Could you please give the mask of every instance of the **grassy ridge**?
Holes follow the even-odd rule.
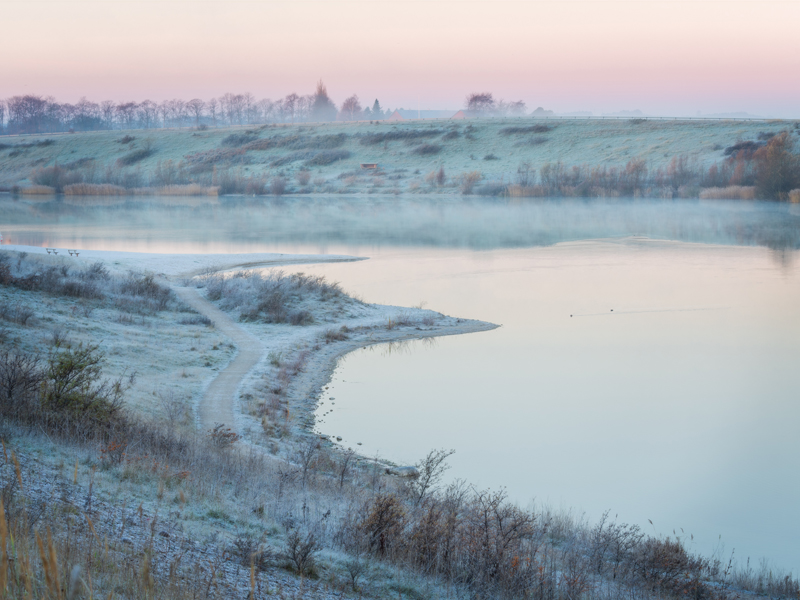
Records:
[[[535,184],[548,189],[527,195],[553,193],[552,178],[557,175],[572,188],[599,176],[606,187],[609,172],[625,173],[632,161],[636,171],[646,170],[654,186],[686,186],[681,178],[687,170],[706,173],[709,168],[739,154],[750,155],[781,131],[789,130],[794,141],[800,131],[793,122],[565,120],[539,121],[528,118],[458,121],[449,120],[243,127],[206,130],[166,130],[108,131],[58,135],[44,140],[38,136],[7,137],[0,152],[0,188],[47,186],[60,193],[67,185],[84,184],[112,185],[128,189],[145,187],[158,188],[191,184],[218,189],[220,194],[347,193],[494,193],[490,188],[480,192],[481,185],[530,187]],[[729,174],[708,186],[721,188],[742,184]],[[582,182],[568,182],[573,166],[583,168]],[[677,168],[680,176],[666,182],[656,179],[657,172],[674,175]],[[360,163],[378,163],[378,170],[361,170]],[[599,195],[589,190],[574,194]]]

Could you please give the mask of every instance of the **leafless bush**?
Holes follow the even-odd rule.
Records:
[[[34,315],[34,311],[27,306],[19,303],[13,304],[0,304],[0,318],[12,322],[25,326]]]
[[[304,186],[308,185],[310,181],[311,177],[311,173],[307,170],[300,170],[294,175],[299,185]]]
[[[261,320],[272,323],[290,322],[292,316],[297,324],[308,324],[314,315],[298,305],[308,294],[324,301],[336,298],[348,299],[337,283],[330,283],[322,276],[312,276],[301,273],[287,274],[281,271],[273,271],[266,275],[251,271],[241,271],[230,277],[212,275],[205,280],[209,299],[220,302],[223,310],[239,310],[241,318],[248,320]]]
[[[34,169],[29,178],[35,184],[52,188],[57,192],[63,191],[64,187],[71,184],[79,183],[83,177],[78,173],[55,165],[51,167],[43,167]]]
[[[346,327],[341,327],[343,328],[335,329],[336,328],[327,329],[321,336],[323,340],[327,343],[338,341],[343,341],[349,338]]]
[[[212,445],[221,449],[227,449],[231,447],[240,440],[240,436],[229,428],[227,428],[222,424],[216,424],[208,433],[208,437]]]
[[[299,529],[291,529],[287,535],[284,550],[280,557],[289,562],[290,566],[300,575],[312,574],[316,563],[316,559],[319,552],[319,545],[313,533],[308,532],[303,535]]]
[[[478,171],[470,171],[472,172],[462,173],[458,179],[461,193],[467,195],[472,194],[475,186],[482,178],[482,174]]]
[[[276,196],[280,196],[284,194],[287,186],[286,181],[283,177],[277,177],[273,178],[270,184],[270,190],[271,194]]]
[[[249,533],[239,533],[233,541],[232,552],[238,559],[241,565],[247,568],[253,567],[259,571],[266,571],[271,565],[275,558],[274,552],[261,541],[257,539]]]

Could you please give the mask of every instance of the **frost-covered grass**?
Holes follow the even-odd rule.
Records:
[[[234,349],[213,329],[213,323],[191,311],[179,301],[169,289],[148,273],[111,271],[101,262],[86,264],[68,256],[55,256],[2,251],[0,255],[0,349],[13,347],[29,353],[45,356],[55,342],[98,345],[106,358],[105,370],[110,377],[133,376],[133,385],[125,395],[130,408],[138,414],[160,415],[165,411],[164,397],[189,404],[211,377],[229,361]]]
[[[760,143],[771,135],[792,127],[791,121],[715,121],[537,120],[528,117],[463,121],[450,120],[239,127],[203,130],[137,130],[127,143],[118,143],[124,132],[115,131],[57,135],[45,146],[37,136],[21,136],[0,150],[0,187],[30,186],[33,171],[57,165],[82,176],[84,183],[119,185],[125,188],[196,184],[206,187],[221,185],[221,193],[269,193],[269,182],[277,176],[291,182],[299,170],[312,168],[311,186],[288,187],[284,193],[357,192],[369,193],[426,192],[458,194],[461,175],[479,170],[484,181],[514,182],[521,163],[529,163],[536,170],[548,163],[622,169],[632,159],[644,161],[650,171],[668,167],[673,158],[685,156],[702,170],[726,159],[725,150],[743,142]],[[340,174],[360,170],[360,163],[378,163],[376,174],[346,184]],[[448,183],[431,188],[421,175],[442,167]],[[372,186],[374,176],[392,182],[387,186]],[[496,156],[496,160],[481,160],[486,155]],[[123,166],[132,156],[138,162]]]
[[[725,558],[691,555],[681,538],[655,538],[635,527],[605,518],[595,524],[541,507],[522,508],[507,501],[502,491],[481,490],[461,482],[442,486],[448,451],[433,451],[417,463],[415,471],[393,470],[308,434],[291,436],[276,455],[245,444],[228,430],[196,431],[182,393],[197,391],[208,371],[189,372],[185,388],[168,387],[180,367],[178,356],[200,350],[229,356],[205,321],[185,313],[172,297],[126,324],[118,324],[117,296],[160,298],[159,282],[146,276],[108,273],[103,266],[72,267],[67,258],[13,254],[4,263],[0,300],[28,306],[35,314],[23,323],[0,324],[0,372],[4,356],[41,354],[64,343],[64,336],[97,344],[110,374],[121,366],[149,369],[147,387],[158,401],[148,408],[131,389],[132,415],[109,428],[77,430],[49,422],[20,424],[6,410],[0,428],[4,442],[0,481],[5,517],[0,516],[0,544],[13,560],[0,562],[0,578],[6,574],[16,597],[22,597],[28,580],[38,597],[63,597],[73,584],[85,597],[216,598],[246,597],[311,598],[353,597],[593,599],[620,598],[733,598],[743,589],[774,597],[796,598],[800,592],[796,578],[773,570],[730,569]],[[309,300],[326,307],[347,299],[338,287],[322,279],[276,273],[206,278],[207,291],[232,310],[251,309],[275,293],[289,310]],[[302,356],[276,353],[266,358],[277,371],[272,386],[304,367]],[[383,323],[385,330],[414,324],[411,308]],[[357,332],[319,325],[319,333],[332,342]],[[97,285],[90,298],[67,293],[68,283]],[[299,331],[289,325],[267,325],[262,322],[246,326]],[[24,290],[22,280],[36,286]],[[193,332],[181,339],[180,330]]]
[[[290,323],[294,325],[306,325],[314,322],[315,318],[312,311],[318,308],[320,302],[336,304],[335,311],[342,311],[342,305],[358,302],[345,294],[338,283],[327,281],[324,276],[308,275],[301,273],[288,274],[278,270],[265,273],[257,271],[238,271],[231,275],[212,274],[201,279],[201,284],[205,285],[209,299],[219,303],[221,308],[228,311],[237,311],[242,320],[257,321],[268,323]]]

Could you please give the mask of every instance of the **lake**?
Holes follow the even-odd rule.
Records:
[[[432,448],[455,448],[448,477],[465,479],[480,487],[505,487],[513,500],[570,508],[594,522],[605,510],[652,533],[684,536],[689,547],[702,553],[766,560],[784,569],[800,569],[800,478],[800,368],[800,211],[797,206],[736,201],[570,200],[509,201],[427,197],[223,199],[217,202],[134,203],[120,200],[25,203],[0,198],[0,230],[7,243],[151,252],[329,252],[371,257],[364,262],[303,266],[301,270],[326,275],[369,302],[426,307],[455,316],[482,319],[502,325],[494,331],[394,346],[379,345],[356,351],[340,361],[322,411],[334,408],[318,425],[319,431],[343,437],[343,444],[402,463],[413,463]]]

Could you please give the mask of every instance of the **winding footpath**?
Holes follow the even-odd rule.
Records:
[[[237,353],[227,366],[212,380],[199,403],[197,414],[199,427],[203,431],[207,431],[221,424],[237,433],[235,400],[237,390],[246,376],[259,362],[263,356],[264,350],[262,343],[255,337],[236,324],[228,315],[201,296],[196,288],[172,285],[172,289],[180,299],[200,314],[212,320],[217,331],[229,338],[237,348]]]

